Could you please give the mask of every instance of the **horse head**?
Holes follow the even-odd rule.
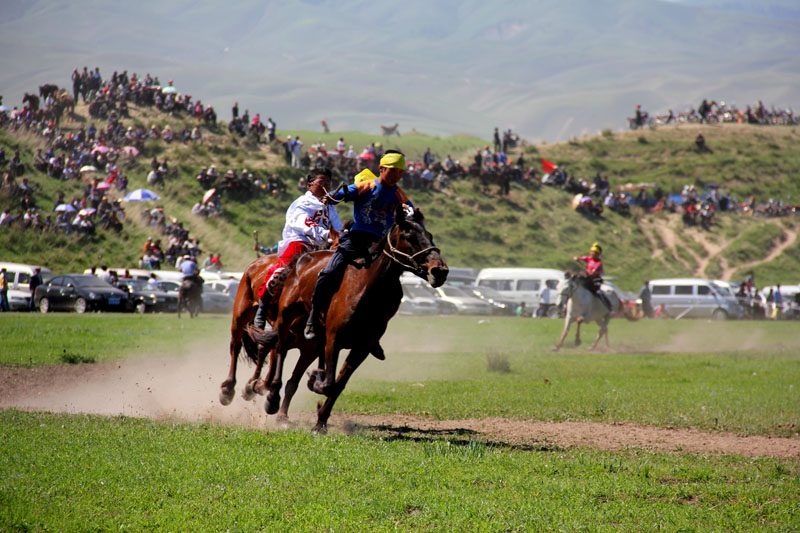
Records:
[[[563,307],[566,305],[567,301],[574,293],[577,284],[577,280],[573,273],[569,271],[567,271],[563,280],[560,281],[557,288],[558,296],[558,301],[557,303],[558,307]]]
[[[419,277],[429,282],[431,286],[436,287],[443,285],[447,278],[449,271],[447,264],[441,256],[439,248],[434,245],[432,235],[423,227],[424,217],[418,208],[407,214],[405,206],[399,205],[395,213],[395,224],[387,239],[384,253],[401,266]]]

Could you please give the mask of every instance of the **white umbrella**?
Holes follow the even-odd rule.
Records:
[[[0,105],[0,112],[4,112],[8,111],[8,108],[4,105]]]
[[[124,201],[130,202],[143,201],[148,201],[157,200],[161,197],[149,190],[145,189],[137,189],[125,196]]]
[[[207,202],[212,198],[216,191],[216,190],[217,189],[213,188],[207,191],[204,195],[202,200],[202,204]]]
[[[171,86],[167,86],[162,89],[162,93],[166,94],[170,93],[174,94],[177,93],[177,89],[175,87]]]
[[[80,172],[96,172],[98,169],[95,167],[91,165],[87,165],[80,168]]]
[[[81,209],[78,213],[80,215],[89,216],[95,213],[97,209],[93,208],[83,208],[85,209]]]
[[[55,209],[56,212],[64,212],[71,213],[77,211],[75,207],[70,204],[59,204]]]

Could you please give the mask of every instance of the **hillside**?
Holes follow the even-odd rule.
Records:
[[[664,212],[651,215],[635,208],[628,217],[607,210],[600,219],[587,218],[571,210],[572,195],[560,189],[523,187],[515,183],[508,198],[499,197],[496,186],[485,192],[473,178],[456,181],[444,190],[406,192],[428,217],[427,225],[451,265],[477,268],[491,266],[533,266],[572,267],[570,256],[583,251],[595,240],[604,243],[607,274],[616,277],[621,287],[635,290],[645,278],[691,275],[739,279],[745,270],[754,269],[759,284],[800,282],[796,265],[800,259],[800,217],[767,218],[721,213],[713,229],[685,228],[678,214]],[[581,177],[589,177],[598,171],[610,178],[612,186],[652,181],[669,193],[678,193],[684,184],[718,184],[741,200],[753,194],[759,204],[772,197],[796,203],[800,197],[800,133],[796,128],[733,125],[677,127],[583,138],[564,143],[527,146],[522,151],[529,163],[543,156]],[[206,252],[220,252],[228,268],[241,271],[254,256],[252,232],[258,230],[263,244],[274,244],[279,238],[285,209],[297,193],[294,184],[299,174],[284,166],[279,148],[238,140],[221,128],[216,132],[205,131],[205,144],[147,142],[144,153],[125,167],[130,190],[142,187],[153,155],[178,165],[178,178],[167,181],[161,201],[148,206],[163,205],[168,216],[184,221]],[[81,270],[93,264],[134,266],[146,236],[157,236],[141,215],[143,204],[127,204],[128,216],[121,235],[99,231],[95,237],[64,236],[56,233],[42,235],[13,227],[0,232],[0,260],[43,263],[58,271]],[[194,178],[201,166],[215,164],[222,170],[247,168],[265,177],[276,172],[284,177],[290,189],[286,195],[223,198],[224,216],[207,219],[191,214],[192,206],[204,192]],[[322,134],[282,130],[277,135],[299,134],[310,143],[321,141],[332,147],[341,135],[358,150],[372,140],[405,150],[411,159],[418,159],[428,145],[441,158],[448,154],[467,162],[483,140],[466,137],[441,138],[419,134],[385,139],[355,132]],[[81,193],[85,184],[59,182],[44,174],[30,171],[32,158],[42,139],[31,133],[19,134],[0,129],[0,142],[8,158],[19,148],[29,179],[41,188],[35,197],[40,207],[49,212],[59,190],[69,196]],[[132,108],[131,124],[171,123],[174,130],[185,123],[152,110]],[[700,128],[713,152],[698,153],[692,141]],[[78,106],[79,118],[63,125],[69,128],[86,124],[85,108]],[[0,208],[11,205],[12,199],[0,192]]]

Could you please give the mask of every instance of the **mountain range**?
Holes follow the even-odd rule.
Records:
[[[534,0],[526,2],[464,0],[388,2],[357,0],[243,0],[227,3],[198,0],[119,2],[96,0],[5,0],[0,25],[0,90],[7,106],[18,105],[24,92],[50,81],[68,87],[71,69],[98,66],[106,78],[115,70],[153,74],[219,109],[220,118],[227,119],[232,104],[275,118],[279,128],[318,129],[323,118],[334,131],[355,130],[380,133],[379,125],[399,123],[401,132],[413,129],[434,134],[471,133],[488,139],[494,127],[510,128],[532,141],[561,140],[606,129],[623,129],[637,102],[650,112],[681,111],[696,106],[706,97],[743,106],[760,100],[779,107],[797,106],[800,83],[800,34],[797,30],[800,8],[791,0],[748,1],[744,0]]]

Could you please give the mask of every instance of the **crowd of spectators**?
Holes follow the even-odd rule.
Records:
[[[686,123],[708,124],[727,123],[742,123],[762,125],[800,125],[800,117],[795,116],[792,109],[776,109],[774,105],[769,108],[760,100],[754,105],[748,105],[742,110],[735,105],[720,101],[704,99],[697,108],[691,107],[686,111],[675,114],[671,108],[668,112],[652,116],[641,108],[641,104],[636,104],[634,116],[627,119],[630,128],[635,129],[646,126],[671,125]]]
[[[161,270],[166,266],[170,267],[177,266],[181,258],[188,256],[199,258],[203,253],[198,239],[191,238],[189,229],[175,217],[168,219],[162,206],[157,206],[152,209],[144,211],[143,215],[148,225],[159,231],[166,241],[166,248],[162,244],[162,239],[150,237],[144,243],[139,261],[139,268],[150,270]]]

